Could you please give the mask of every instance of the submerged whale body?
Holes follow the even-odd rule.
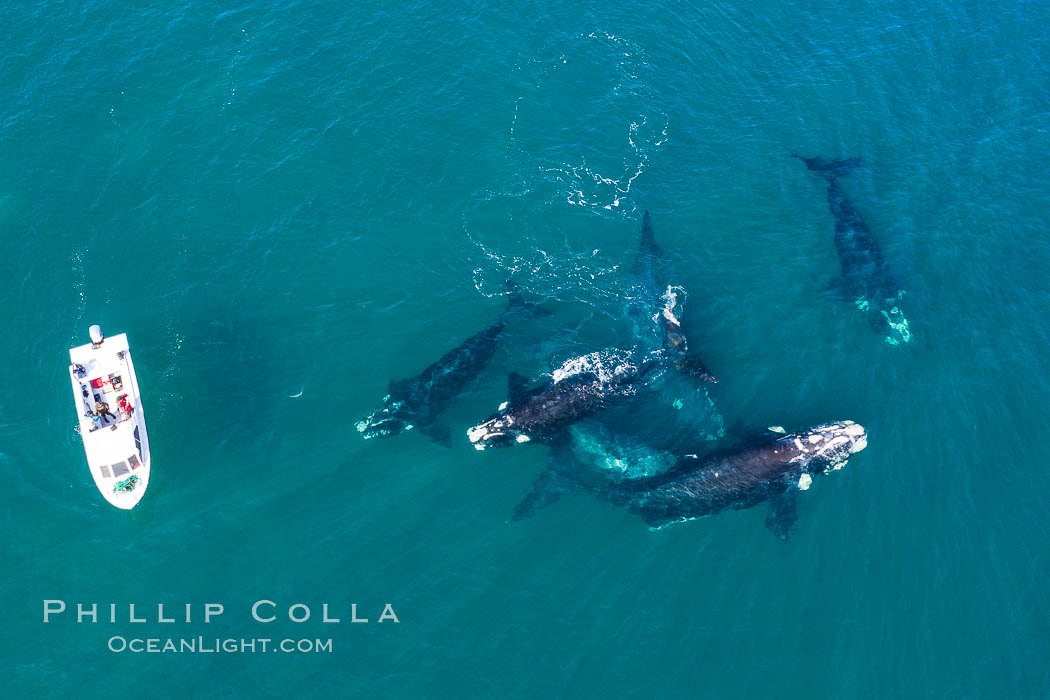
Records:
[[[629,479],[596,485],[592,479],[581,479],[576,472],[556,469],[543,474],[515,511],[514,519],[522,518],[574,488],[583,488],[638,515],[653,529],[714,514],[727,509],[742,509],[768,503],[771,509],[766,525],[784,540],[797,517],[793,492],[809,489],[814,476],[842,469],[850,457],[867,446],[867,435],[864,427],[850,420],[821,425],[796,433],[780,435],[737,451],[699,458],[695,455],[682,456],[669,471],[651,478]]]
[[[508,279],[507,286],[508,308],[498,316],[494,323],[472,336],[427,367],[417,377],[390,382],[388,394],[373,413],[355,425],[364,438],[388,437],[416,428],[433,439],[444,444],[450,444],[451,432],[446,426],[435,424],[435,419],[463,389],[465,385],[476,377],[491,358],[498,346],[498,340],[511,316],[517,312],[532,308],[521,296],[516,285]]]
[[[866,224],[840,186],[839,180],[863,162],[858,158],[831,160],[820,158],[805,158],[793,152],[811,170],[822,174],[828,182],[828,199],[830,210],[835,220],[835,243],[842,271],[842,290],[857,307],[867,315],[873,327],[892,345],[899,345],[911,341],[910,327],[900,305],[904,292],[895,284],[877,243]]]

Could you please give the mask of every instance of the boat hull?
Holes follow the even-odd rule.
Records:
[[[123,510],[130,510],[140,502],[148,487],[151,468],[150,448],[139,386],[126,334],[106,338],[98,345],[91,343],[71,349],[69,373],[78,420],[78,430],[82,439],[90,473],[98,489],[108,503]],[[96,409],[100,403],[106,403],[108,411],[100,414]]]

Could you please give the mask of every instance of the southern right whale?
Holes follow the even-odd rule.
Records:
[[[600,351],[570,359],[554,371],[548,381],[529,391],[525,377],[512,374],[509,379],[509,400],[503,403],[496,414],[466,432],[475,449],[548,440],[560,434],[571,424],[606,408],[621,400],[637,395],[640,388],[656,380],[670,364],[670,354],[662,349],[644,354],[623,350]]]
[[[644,210],[642,219],[639,250],[633,266],[635,282],[632,286],[627,316],[634,317],[638,335],[643,342],[655,323],[655,335],[659,337],[663,348],[673,354],[675,367],[678,371],[706,382],[717,383],[717,378],[709,372],[697,355],[689,353],[688,342],[681,325],[678,315],[683,304],[685,291],[681,287],[669,285],[661,295],[656,281],[655,268],[664,254],[656,242],[649,210]]]
[[[522,311],[536,309],[535,304],[524,300],[516,283],[510,279],[505,282],[508,306],[491,325],[478,332],[428,366],[416,377],[391,381],[386,395],[377,409],[355,426],[365,439],[392,436],[418,427],[422,433],[443,444],[450,444],[451,430],[446,426],[435,424],[435,418],[460,392],[467,383],[477,376],[495,353],[497,342],[511,316]]]
[[[540,476],[533,488],[515,510],[514,519],[521,519],[575,488],[587,490],[638,515],[653,529],[714,514],[726,509],[746,509],[768,501],[772,510],[765,524],[784,540],[797,516],[793,492],[808,490],[815,476],[840,470],[851,456],[867,447],[867,435],[863,426],[849,420],[820,425],[797,433],[785,434],[782,428],[772,428],[778,435],[733,451],[701,457],[694,454],[682,456],[668,472],[647,478],[625,479],[615,482],[597,480],[585,471],[553,468]]]
[[[835,243],[843,276],[843,290],[862,312],[866,313],[873,326],[891,346],[910,342],[911,336],[908,322],[899,306],[905,292],[892,282],[892,277],[880,250],[868,227],[841,188],[838,180],[863,162],[858,158],[831,160],[818,157],[806,158],[792,151],[793,156],[803,161],[809,169],[823,175],[828,183],[827,195],[830,209],[835,221]]]

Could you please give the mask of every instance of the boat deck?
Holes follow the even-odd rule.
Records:
[[[90,343],[71,349],[69,371],[79,417],[79,425],[90,470],[97,486],[109,502],[122,508],[134,507],[148,484],[149,454],[137,383],[125,334],[105,338],[98,348]],[[108,411],[96,412],[96,405],[105,403]]]

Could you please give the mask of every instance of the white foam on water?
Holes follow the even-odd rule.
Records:
[[[634,208],[626,206],[635,182],[648,168],[650,156],[667,142],[669,121],[666,113],[654,104],[657,100],[644,75],[651,71],[644,50],[623,37],[603,30],[575,35],[555,35],[539,53],[515,68],[516,77],[525,79],[529,85],[514,101],[509,132],[511,141],[521,155],[526,179],[536,173],[554,188],[548,203],[561,202],[570,206],[631,215]],[[562,123],[542,109],[560,90],[571,89],[574,82],[596,89],[593,97],[581,95],[575,123]],[[623,115],[622,141],[613,137],[602,140],[596,156],[600,163],[589,162],[580,145],[588,143],[589,132],[583,131],[602,119],[612,120]],[[576,139],[572,135],[573,128],[582,131]]]
[[[685,291],[683,287],[669,285],[661,298],[664,302],[664,305],[657,314],[653,316],[653,321],[658,321],[661,317],[667,321],[679,326],[681,325],[680,316],[684,310],[685,296]],[[679,296],[683,297],[679,302]]]
[[[619,261],[606,257],[599,250],[575,251],[565,248],[553,250],[531,244],[532,234],[523,231],[517,232],[514,237],[504,237],[487,244],[471,231],[488,230],[489,223],[468,223],[465,219],[464,230],[477,251],[473,277],[475,289],[484,296],[491,298],[504,296],[506,278],[512,277],[518,282],[522,295],[534,301],[558,300],[602,308],[619,299],[624,291]],[[515,240],[515,249],[509,252],[501,252],[494,246],[505,245],[508,240]]]
[[[552,380],[556,383],[582,373],[594,374],[601,382],[608,382],[619,376],[637,369],[634,354],[628,351],[620,350],[603,350],[572,358],[566,361],[552,372]]]

